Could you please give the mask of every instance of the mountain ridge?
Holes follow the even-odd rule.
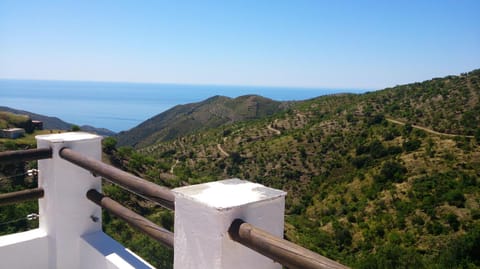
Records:
[[[128,131],[120,132],[117,136],[119,145],[128,145],[138,147],[142,147],[150,145],[156,142],[170,140],[182,135],[203,129],[215,127],[240,121],[259,118],[272,115],[286,108],[292,102],[279,102],[271,99],[256,95],[246,95],[233,98],[217,95],[200,102],[178,105],[147,120]]]
[[[239,178],[287,191],[285,206],[285,238],[298,244],[353,268],[480,268],[480,113],[478,113],[480,92],[480,69],[457,76],[451,76],[398,86],[370,93],[331,95],[288,104],[284,109],[266,116],[249,118],[210,128],[201,128],[137,148],[115,146],[115,137],[105,138],[103,148],[105,161],[153,182],[170,188],[230,178]],[[172,268],[173,253],[131,229],[123,222],[105,212],[103,223],[108,234],[159,268]],[[103,192],[171,231],[174,223],[174,214],[106,182],[103,186]],[[193,115],[198,107],[188,106],[179,108],[183,116]],[[211,104],[218,102],[229,103],[228,99],[216,96],[206,100]],[[209,115],[224,113],[224,107],[214,107],[218,110],[201,115],[208,119]],[[18,174],[14,169],[7,174]]]
[[[71,130],[74,124],[66,122],[57,117],[47,116],[27,111],[8,107],[0,106],[0,111],[4,111],[9,112],[16,114],[25,115],[29,116],[33,120],[38,120],[43,122],[44,129]],[[79,128],[84,131],[91,132],[104,136],[111,136],[116,134],[112,131],[105,128],[99,128],[88,125],[83,125]]]
[[[175,187],[237,177],[287,191],[285,237],[314,251],[355,268],[480,268],[480,262],[480,112],[480,69],[457,76],[449,76],[358,95],[336,95],[324,96],[296,103],[272,115],[196,131],[170,140],[161,141],[135,150],[121,146],[112,153],[113,162],[125,169],[163,185]]]

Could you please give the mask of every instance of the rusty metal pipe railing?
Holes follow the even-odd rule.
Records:
[[[232,239],[249,248],[291,269],[297,268],[316,269],[343,269],[347,267],[307,249],[271,234],[237,218],[230,226],[229,233]],[[172,191],[167,188],[162,187],[116,168],[91,158],[85,156],[67,148],[62,148],[59,153],[61,157],[75,164],[124,188],[159,204],[163,206],[174,210],[174,196]],[[94,190],[87,191],[87,198],[104,208],[134,227],[167,246],[173,247],[173,233],[157,225],[123,206],[110,198]]]
[[[291,269],[297,268],[308,269],[332,269],[349,268],[345,266],[318,254],[286,240],[275,236],[269,233],[239,219],[236,219],[230,227],[229,232],[232,239],[249,248],[265,256],[270,258]]]
[[[48,148],[41,148],[37,149],[19,150],[14,151],[10,151],[0,152],[0,163],[11,163],[23,161],[30,161],[34,160],[47,159],[52,157],[52,149]]]
[[[93,202],[100,206],[126,222],[130,225],[156,240],[164,245],[168,247],[173,248],[174,241],[174,237],[173,233],[159,226],[147,219],[127,208],[110,198],[104,195],[93,189],[92,189],[87,192],[87,198]]]
[[[64,148],[60,150],[59,154],[62,158],[71,162],[89,171],[98,176],[100,176],[128,190],[156,203],[169,209],[174,210],[174,194],[170,189],[158,185],[131,174],[92,158],[87,157],[68,148]]]
[[[34,189],[29,189],[13,192],[8,193],[0,194],[0,206],[18,203],[20,202],[34,200],[41,198],[44,196],[44,190],[41,188],[32,188]]]

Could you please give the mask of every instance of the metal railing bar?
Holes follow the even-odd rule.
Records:
[[[297,268],[316,269],[343,269],[348,267],[286,240],[275,236],[237,218],[231,225],[229,229],[229,234],[233,240],[291,269]],[[114,167],[74,151],[68,148],[62,148],[59,153],[60,157],[116,184],[130,191],[170,209],[174,210],[174,196],[172,191],[166,187],[162,187]],[[173,233],[159,226],[108,197],[93,189],[87,192],[87,198],[110,212],[125,221],[130,225],[163,244],[172,248],[174,243]]]
[[[0,206],[6,205],[13,204],[25,201],[36,200],[43,197],[44,195],[44,190],[41,188],[32,188],[34,189],[29,189],[13,192],[8,193],[0,194]]]
[[[100,176],[130,191],[169,209],[174,210],[174,195],[171,190],[131,174],[92,158],[87,157],[68,148],[64,148],[60,150],[59,154],[62,158],[71,162],[89,171],[98,176]]]
[[[30,161],[34,160],[47,159],[52,157],[52,149],[48,148],[40,148],[36,149],[20,150],[0,152],[0,163],[11,163],[23,161]]]
[[[92,189],[87,192],[87,198],[93,202],[100,206],[126,222],[130,225],[166,246],[172,248],[174,243],[174,234],[171,232],[159,226],[147,219],[127,208],[123,206],[119,203],[93,189]]]
[[[229,233],[232,239],[249,248],[285,266],[291,269],[297,268],[312,269],[324,269],[329,268],[342,269],[347,267],[307,249],[281,238],[277,237],[242,220],[237,219],[232,222],[229,231]]]

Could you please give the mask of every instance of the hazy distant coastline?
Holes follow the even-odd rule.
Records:
[[[55,81],[18,80],[0,80],[0,105],[60,118],[68,122],[74,122],[80,125],[88,125],[105,128],[118,132],[132,128],[149,118],[158,114],[176,105],[200,101],[215,95],[221,95],[233,97],[249,94],[256,94],[276,100],[302,100],[328,94],[344,92],[359,93],[365,91],[358,89],[323,89],[243,86],[218,86],[192,85],[101,82]]]

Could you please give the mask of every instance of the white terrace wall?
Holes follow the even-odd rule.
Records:
[[[102,232],[101,208],[86,198],[87,191],[92,188],[101,191],[101,180],[89,172],[59,157],[59,150],[66,147],[97,160],[101,160],[101,136],[78,132],[37,136],[38,148],[51,148],[53,152],[52,159],[39,160],[39,186],[45,190],[44,198],[39,199],[40,224],[38,229],[0,237],[0,268],[67,268],[71,269],[90,268],[112,269],[119,268],[153,268],[148,263]],[[237,179],[231,179],[174,189],[175,201],[174,269],[248,269],[253,268],[280,269],[282,266],[232,240],[227,233],[233,220],[239,218],[279,237],[283,237],[285,192]]]
[[[205,268],[214,269],[248,269],[252,268],[273,269],[281,269],[281,265],[262,255],[234,241],[229,237],[228,230],[233,220],[239,218],[283,239],[285,192],[265,187],[265,186],[238,179],[230,179],[174,189],[175,199],[174,269],[183,269]]]
[[[0,237],[0,268],[18,268],[22,269],[41,268],[67,268],[71,269],[80,268],[104,269],[125,268],[153,268],[147,263],[120,244],[102,232],[101,208],[86,198],[86,192],[91,188],[101,191],[101,180],[85,170],[60,158],[58,153],[64,146],[97,160],[101,159],[101,136],[78,132],[36,136],[38,148],[52,148],[53,154],[51,159],[39,160],[38,164],[39,172],[39,187],[43,188],[45,193],[44,198],[39,199],[39,228],[34,230]]]

